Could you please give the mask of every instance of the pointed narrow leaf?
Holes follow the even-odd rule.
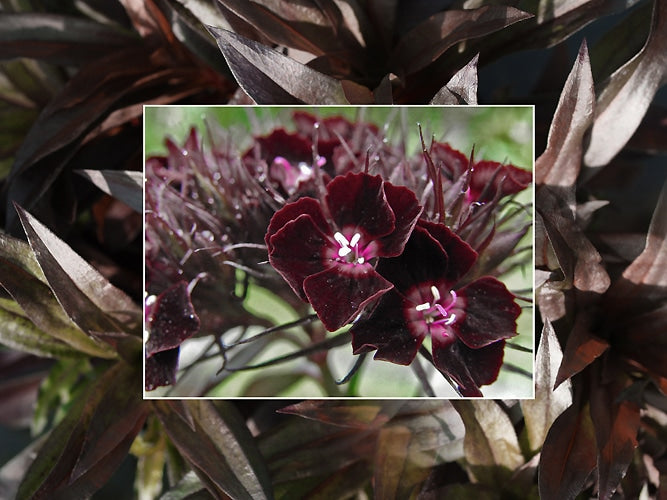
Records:
[[[409,460],[409,451],[413,433],[406,427],[398,425],[382,428],[378,434],[373,476],[374,492],[377,498],[406,498],[405,491],[401,491],[401,486]]]
[[[535,162],[535,180],[537,184],[547,184],[557,186],[573,186],[579,173],[583,148],[583,137],[592,122],[595,100],[595,95],[587,46],[585,40],[580,47],[578,56],[565,84],[555,113],[550,128],[546,149]]]
[[[84,170],[76,172],[88,179],[99,188],[106,193],[125,203],[138,213],[143,213],[143,173],[134,171],[115,171]]]
[[[219,47],[235,77],[245,92],[259,104],[294,104],[298,103],[321,104],[348,104],[340,81],[318,72],[259,43],[226,30],[209,26],[209,30],[216,39]]]
[[[0,59],[10,59],[20,57],[39,59],[46,59],[52,63],[68,65],[79,64],[106,53],[113,48],[136,42],[136,38],[115,29],[108,25],[77,17],[37,12],[1,12],[0,17]]]
[[[477,69],[479,54],[477,54],[470,62],[456,73],[450,80],[433,98],[430,103],[432,105],[451,105],[464,104],[477,105],[478,78]]]
[[[476,9],[458,10],[444,10],[433,15],[413,28],[401,38],[394,50],[390,60],[395,61],[397,66],[393,73],[400,74],[411,74],[427,66],[434,61],[448,49],[458,42],[482,36],[499,30],[522,20],[532,17],[532,15],[512,7],[492,5],[488,5]],[[437,33],[441,36],[425,36],[425,33],[432,34]]]
[[[562,383],[588,366],[604,352],[608,349],[609,343],[593,334],[591,326],[593,319],[589,311],[580,311],[577,316],[572,330],[568,338],[562,362],[558,370],[555,382],[554,389]]]
[[[619,394],[629,382],[624,377],[604,383],[600,374],[593,379],[590,402],[590,410],[595,429],[598,454],[598,481],[599,499],[610,499],[618,487],[635,455],[635,449],[638,445],[637,436],[640,425],[640,408],[635,402],[624,400],[619,401]]]
[[[42,331],[33,323],[22,316],[10,312],[0,308],[0,340],[0,344],[15,350],[32,354],[42,357],[67,358],[75,358],[85,356],[84,352],[77,350],[47,334]]]
[[[166,401],[155,402],[154,407],[169,437],[212,493],[217,497],[222,493],[236,499],[253,499],[272,498],[272,490],[268,472],[252,436],[233,406],[229,403],[220,402],[215,405],[207,400],[189,400],[182,403],[189,408],[194,424],[194,431],[171,407],[171,403]]]
[[[520,401],[524,416],[527,436],[531,451],[536,451],[540,449],[553,422],[564,410],[572,404],[571,385],[569,379],[554,390],[557,372],[563,356],[554,328],[547,318],[542,331],[540,343],[537,351],[535,367],[535,398],[531,400],[524,400]]]
[[[501,487],[504,481],[509,478],[509,472],[515,470],[524,463],[515,430],[508,416],[494,400],[472,401],[454,401],[452,403],[464,422],[466,431],[464,441],[465,460],[472,473],[477,480],[491,486]]]
[[[141,318],[138,306],[123,292],[115,287],[95,269],[48,229],[23,209],[17,206],[16,208],[29,241],[52,290],[68,315],[84,332],[125,332],[139,334]]]
[[[0,257],[7,260],[15,265],[19,267],[46,284],[46,279],[32,250],[26,242],[10,236],[4,233],[0,233]]]
[[[52,431],[25,474],[17,495],[17,499],[40,498],[65,498],[69,486],[76,483],[76,488],[84,497],[88,497],[105,483],[125,456],[133,438],[140,426],[134,415],[118,417],[117,413],[105,411],[103,416],[96,412],[100,403],[117,391],[128,391],[128,387],[120,384],[130,378],[134,383],[137,377],[134,369],[129,369],[122,361],[107,370],[103,376],[83,390],[73,402],[63,420]],[[96,469],[96,475],[83,483],[72,480],[71,475],[80,457],[90,451],[94,452],[98,444],[105,450],[110,450],[109,461],[100,462],[103,467]],[[124,424],[129,422],[129,430],[125,432],[111,432],[94,423],[100,418],[107,419],[112,417],[117,420],[115,430],[128,429]],[[103,434],[89,440],[90,425],[95,429],[101,429]]]
[[[649,228],[644,248],[640,255],[624,270],[622,280],[618,280],[608,292],[614,299],[618,300],[620,305],[627,304],[627,297],[634,297],[634,301],[647,301],[656,302],[656,299],[664,299],[664,290],[667,285],[667,246],[667,183],[665,183],[657,203]]]
[[[3,335],[7,334],[7,340],[13,339],[26,347],[40,348],[33,343],[44,334],[51,337],[51,341],[45,341],[44,348],[46,352],[53,349],[67,356],[67,349],[61,349],[68,346],[87,354],[107,358],[113,358],[116,354],[108,345],[95,341],[73,323],[63,310],[60,304],[48,286],[21,269],[7,261],[0,259],[0,283],[21,307],[29,319],[43,334],[39,334],[35,328],[26,324],[27,332],[32,332],[23,339],[12,334],[12,328],[17,326],[20,320],[17,316],[12,323],[8,323]],[[54,342],[53,338],[65,344]]]
[[[291,414],[333,425],[357,428],[379,427],[388,421],[389,417],[382,411],[387,403],[368,401],[352,401],[334,402],[313,400],[301,402],[281,409],[281,413]]]
[[[559,500],[574,499],[582,490],[588,477],[594,469],[597,461],[595,439],[593,424],[590,417],[588,404],[580,408],[578,404],[573,404],[558,417],[550,429],[541,453],[540,459],[538,479],[540,498],[544,500]]]
[[[610,79],[598,100],[596,115],[591,134],[590,143],[584,157],[585,164],[593,167],[606,165],[626,144],[640,124],[658,90],[667,80],[667,2],[657,0],[654,4],[653,25],[646,44],[637,55],[611,75]]]

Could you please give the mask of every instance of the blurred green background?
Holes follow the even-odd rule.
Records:
[[[393,144],[403,144],[408,156],[420,151],[419,128],[420,124],[427,146],[432,136],[439,141],[445,141],[468,156],[474,147],[475,160],[484,159],[507,163],[532,171],[534,154],[534,111],[532,106],[475,106],[445,107],[425,106],[321,107],[303,106],[298,109],[323,117],[341,114],[351,120],[362,120],[377,124]],[[229,129],[240,152],[249,147],[253,136],[262,135],[277,127],[292,129],[290,115],[294,107],[196,106],[146,106],[144,110],[145,157],[166,153],[165,138],[170,136],[178,145],[183,143],[192,126],[201,131],[206,148],[206,121],[212,120]],[[222,376],[220,383],[206,396],[217,397],[259,397],[312,398],[329,396],[323,388],[317,366],[302,358],[279,365]],[[421,395],[420,384],[410,368],[373,360],[370,355],[363,366],[348,384],[340,386],[337,396],[388,397],[413,397]],[[255,285],[251,287],[245,306],[278,325],[296,319],[294,312],[282,299]],[[484,395],[493,398],[532,398],[534,381],[522,375],[503,368],[497,382],[482,388]],[[187,372],[175,387],[151,392],[150,396],[183,396],[199,384],[203,373],[218,370],[220,359],[212,359]],[[525,252],[525,265],[501,277],[509,289],[525,297],[532,297],[533,269],[532,253]],[[308,341],[305,332],[299,328],[290,330],[290,335],[271,343],[252,363],[258,363],[296,350]],[[518,321],[518,335],[511,342],[529,349],[534,349],[533,307],[522,301],[523,312]],[[349,344],[330,350],[328,367],[334,379],[342,378],[355,361]],[[193,339],[182,346],[181,369],[198,358],[209,341],[205,339]],[[533,357],[531,353],[506,348],[505,361],[526,371],[533,373]],[[437,372],[432,370],[429,374],[436,393],[442,397],[456,397],[455,393]],[[515,200],[532,208],[533,189],[526,189]],[[533,247],[532,229],[518,247]]]

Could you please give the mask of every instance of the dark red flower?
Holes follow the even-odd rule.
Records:
[[[379,257],[395,257],[401,253],[421,212],[417,199],[409,189],[384,182],[380,176],[371,176],[364,173],[339,175],[326,186],[326,195],[323,202],[307,196],[286,205],[272,217],[265,238],[271,264],[301,298],[310,303],[328,330],[333,331],[350,322],[359,314],[364,306],[392,288],[392,284],[374,269]]]
[[[449,180],[458,180],[466,171],[470,170],[469,187],[467,193],[467,201],[484,203],[493,200],[496,196],[500,198],[517,193],[528,187],[532,181],[532,173],[509,164],[502,164],[497,162],[485,160],[476,162],[470,160],[462,153],[454,149],[448,144],[434,141],[429,151],[431,157],[435,165],[441,168]]]
[[[354,354],[377,350],[375,358],[405,365],[411,363],[427,335],[431,338],[434,365],[454,380],[462,394],[468,396],[480,396],[479,386],[488,384],[496,380],[503,358],[504,340],[516,335],[516,320],[520,313],[520,308],[504,284],[492,277],[484,277],[459,287],[461,280],[478,258],[476,252],[444,225],[420,221],[414,230],[401,255],[390,259],[383,259],[376,270],[394,285],[394,289],[386,293],[372,312],[355,323],[352,328]]]
[[[172,286],[159,295],[152,304],[146,304],[146,318],[150,334],[145,346],[146,352],[146,367],[145,384],[147,390],[152,390],[159,386],[174,384],[178,365],[178,355],[182,342],[191,337],[199,331],[200,322],[192,304],[186,281],[181,281]]]

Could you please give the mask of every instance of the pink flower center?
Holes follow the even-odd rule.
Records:
[[[414,309],[422,314],[422,320],[429,325],[452,325],[456,320],[456,314],[451,311],[457,300],[457,295],[453,290],[449,291],[450,300],[443,304],[439,290],[435,286],[431,286],[430,290],[433,298],[432,302],[427,302],[417,305]]]
[[[354,265],[367,263],[365,253],[359,244],[361,239],[360,233],[355,232],[349,240],[340,232],[335,232],[334,237],[339,246],[336,259],[339,262],[355,264]]]

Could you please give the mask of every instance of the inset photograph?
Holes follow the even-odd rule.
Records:
[[[533,205],[534,111],[531,106],[297,107],[200,107],[145,106],[144,111],[145,189],[145,397],[266,398],[481,398],[524,399],[533,397]]]

